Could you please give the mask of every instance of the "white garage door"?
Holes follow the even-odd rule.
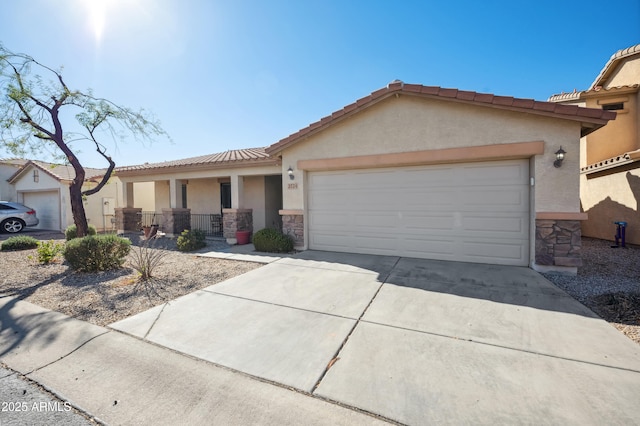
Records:
[[[429,166],[355,170],[332,172],[313,172],[309,174],[309,248],[314,249],[459,261],[528,266],[529,246],[529,181],[528,160],[502,161]]]
[[[55,230],[60,230],[61,226],[60,209],[59,196],[57,191],[49,191],[45,192],[35,192],[23,193],[23,204],[36,210],[36,214],[39,220],[39,224],[36,228],[40,229]]]

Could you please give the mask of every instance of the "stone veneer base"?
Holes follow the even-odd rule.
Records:
[[[578,220],[570,220],[536,219],[535,246],[535,264],[544,267],[551,267],[549,266],[561,267],[576,268],[582,265],[581,251],[581,222]]]

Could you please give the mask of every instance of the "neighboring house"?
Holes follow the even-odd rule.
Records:
[[[75,172],[72,166],[54,164],[40,161],[24,160],[11,160],[22,162],[22,166],[6,179],[11,191],[15,194],[15,200],[35,209],[40,222],[37,229],[62,230],[74,223],[69,198],[69,185],[75,176]],[[84,201],[85,211],[89,224],[94,225],[99,231],[103,231],[115,229],[115,208],[122,205],[122,185],[116,177],[112,177],[106,185],[96,194],[86,197]],[[94,188],[107,170],[101,169],[85,168],[86,178],[83,189]],[[140,202],[148,204],[148,197],[143,196],[147,191],[140,191]]]
[[[554,95],[549,98],[550,102],[594,108],[616,112],[616,119],[603,128],[586,136],[581,139],[580,180],[580,195],[583,209],[588,215],[588,219],[583,224],[583,235],[602,239],[613,240],[616,228],[614,221],[627,221],[626,236],[627,242],[640,245],[640,44],[617,52],[611,57],[590,87],[583,91]]]
[[[18,171],[28,160],[20,159],[0,159],[0,200],[9,201],[16,201],[16,192],[14,187],[7,180]]]
[[[132,222],[141,209],[130,194],[134,182],[155,181],[156,213],[160,208],[169,233],[179,232],[179,215],[188,215],[191,208],[210,213],[223,212],[224,236],[233,242],[236,229],[256,230],[276,223],[274,211],[278,208],[284,232],[292,236],[298,248],[526,266],[540,270],[555,269],[575,271],[580,264],[580,224],[586,215],[580,212],[579,187],[580,138],[607,124],[616,115],[609,111],[403,83],[396,81],[264,149],[234,151],[172,162],[117,168],[117,174],[125,186],[126,208],[119,209],[122,223]],[[556,153],[562,147],[567,153],[561,168],[554,167]]]

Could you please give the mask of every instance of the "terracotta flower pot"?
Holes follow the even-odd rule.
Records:
[[[237,244],[240,245],[249,244],[250,240],[251,232],[249,231],[238,231],[236,232],[236,236]]]

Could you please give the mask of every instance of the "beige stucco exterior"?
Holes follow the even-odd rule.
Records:
[[[520,143],[535,141],[544,141],[544,154],[533,156],[532,171],[536,177],[533,203],[535,211],[558,212],[579,212],[579,145],[580,123],[546,117],[540,117],[514,112],[401,95],[387,99],[285,150],[282,154],[282,172],[285,177],[290,166],[294,170],[295,180],[283,179],[283,209],[304,209],[305,173],[297,165],[307,160],[356,156],[418,151]],[[555,152],[561,145],[568,154],[561,168],[554,168]],[[512,158],[509,151],[502,152],[496,148],[495,158]],[[470,161],[466,157],[458,161]]]

